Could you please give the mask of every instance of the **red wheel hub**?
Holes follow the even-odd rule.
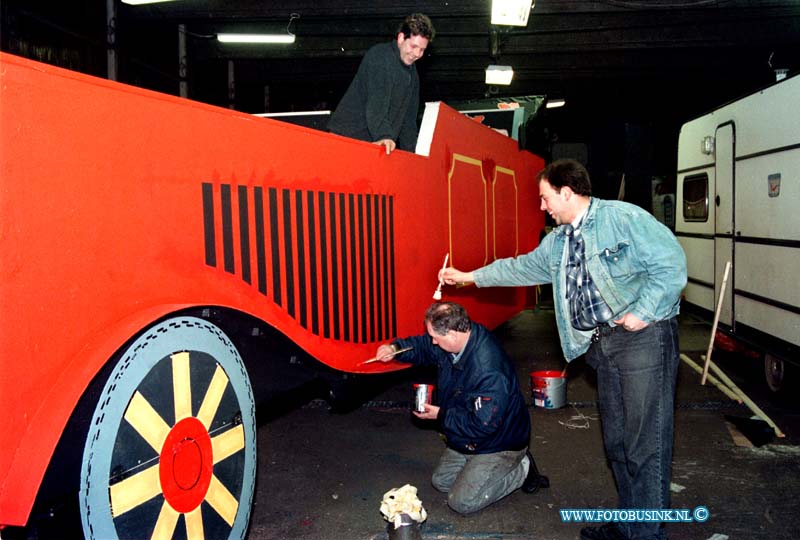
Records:
[[[210,436],[204,425],[193,416],[179,421],[170,431],[163,446],[160,456],[159,475],[163,494],[170,506],[178,512],[186,513],[196,508],[204,500],[210,484],[213,473],[213,453]]]

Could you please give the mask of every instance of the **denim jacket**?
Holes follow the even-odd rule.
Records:
[[[685,254],[673,233],[650,214],[639,207],[628,203],[592,198],[587,214],[582,223],[586,262],[590,275],[617,319],[629,311],[648,324],[678,315],[681,292],[688,281]],[[547,235],[536,250],[514,258],[501,259],[474,271],[475,284],[479,287],[500,286],[524,286],[552,283],[555,302],[556,319],[563,351],[566,359],[570,361],[586,352],[591,342],[592,331],[582,331],[572,328],[568,304],[565,300],[565,227],[560,226]]]

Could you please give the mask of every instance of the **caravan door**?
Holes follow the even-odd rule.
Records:
[[[735,229],[734,217],[735,169],[735,125],[732,121],[718,125],[715,135],[715,195],[714,202],[716,206],[715,217],[715,225],[714,260],[715,308],[719,303],[719,297],[722,291],[722,284],[725,267],[728,261],[733,262],[727,282],[719,317],[719,324],[733,329],[734,323],[734,300],[732,292],[735,278],[733,233]]]

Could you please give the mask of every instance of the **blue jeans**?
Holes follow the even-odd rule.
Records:
[[[605,450],[616,482],[620,509],[665,509],[670,507],[670,484],[673,440],[674,402],[676,378],[679,361],[677,321],[673,318],[651,324],[638,332],[629,332],[621,327],[600,327],[599,340],[591,345],[587,353],[587,362],[597,370],[600,413]],[[620,529],[629,538],[639,540],[659,540],[667,537],[660,523],[620,523]]]

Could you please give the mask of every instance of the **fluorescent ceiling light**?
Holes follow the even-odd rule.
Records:
[[[225,33],[221,33],[217,35],[217,39],[221,42],[226,43],[265,43],[290,44],[295,42],[295,35],[287,33],[283,34],[247,34]]]
[[[548,108],[555,108],[562,107],[566,104],[565,99],[561,98],[557,98],[553,99],[548,99],[546,102],[545,107]]]
[[[513,70],[511,66],[497,65],[491,65],[486,68],[485,81],[486,84],[497,85],[510,85],[514,74]]]
[[[140,5],[166,2],[173,1],[175,0],[121,0],[122,2],[123,3],[131,5]]]
[[[529,15],[535,3],[531,0],[492,0],[492,7],[491,24],[497,25],[520,26],[527,26]]]

